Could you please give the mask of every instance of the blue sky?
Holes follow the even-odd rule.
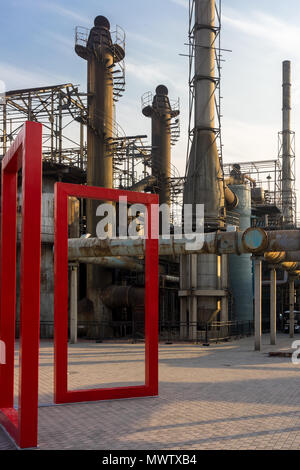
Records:
[[[117,121],[128,134],[150,134],[150,121],[141,115],[140,95],[162,83],[168,86],[171,98],[180,97],[182,105],[182,137],[173,152],[173,161],[180,171],[184,172],[187,140],[188,60],[178,54],[186,52],[188,21],[187,0],[52,0],[2,0],[0,27],[2,39],[0,43],[0,79],[6,83],[7,89],[72,82],[86,88],[86,63],[74,54],[74,30],[77,25],[91,27],[95,16],[100,14],[107,16],[113,26],[117,23],[125,29],[127,37],[126,65],[127,73],[126,93],[118,105]],[[234,52],[225,54],[226,61],[223,67],[223,134],[225,162],[273,159],[277,157],[277,133],[281,127],[281,65],[283,60],[293,60],[293,128],[297,133],[300,123],[300,0],[223,0],[223,47]],[[300,165],[298,165],[298,187],[300,190]]]

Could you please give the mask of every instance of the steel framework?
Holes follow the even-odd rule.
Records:
[[[79,91],[78,87],[70,83],[68,84],[9,91],[0,99],[0,159],[6,152],[26,120],[29,120],[42,123],[44,128],[43,139],[43,161],[62,166],[78,168],[86,172],[87,147],[86,142],[86,126],[88,126],[87,95]],[[107,143],[107,150],[114,158],[114,187],[128,190],[151,174],[151,154],[152,148],[146,142],[147,135],[137,136],[127,136],[121,126],[114,121],[111,125],[113,137]],[[172,212],[172,221],[181,223],[179,215],[181,211],[184,179],[180,177],[176,168],[172,166],[171,190]],[[86,41],[87,31],[76,29],[76,45]],[[174,143],[178,137],[179,129],[175,126],[173,131]],[[122,41],[122,34],[118,33],[119,41]],[[151,190],[156,191],[155,185]]]
[[[282,173],[282,168],[280,160],[270,160],[249,162],[227,163],[223,165],[225,179],[229,177],[234,165],[239,165],[241,173],[254,179],[257,187],[264,189],[266,198],[266,202],[270,205],[276,205],[280,210],[282,207],[282,191],[281,187]]]
[[[291,193],[289,190],[288,194],[284,194],[283,186],[282,181],[283,181],[281,172],[280,184],[281,182],[282,197],[285,201],[285,204],[288,204],[291,209],[292,216],[292,220],[286,220],[287,224],[291,226],[295,226],[297,222],[297,205],[296,182],[296,164],[295,143],[296,139],[295,132],[289,131],[290,135],[291,147],[290,146],[291,152],[289,156],[291,163]],[[278,157],[281,163],[281,166],[283,166],[283,160],[284,156],[283,140],[283,136],[286,132],[278,132]],[[283,210],[283,199],[281,202],[281,207]]]
[[[84,127],[86,112],[86,94],[79,92],[78,88],[70,83],[67,84],[8,91],[2,98],[0,102],[0,157],[4,155],[26,120],[42,123],[44,130],[43,137],[43,160],[68,166],[73,166],[84,169],[86,161],[85,131]]]
[[[40,297],[41,220],[42,174],[42,126],[37,123],[27,122],[5,156],[2,163],[2,194],[1,201],[2,211],[1,230],[0,337],[6,348],[6,363],[0,365],[0,422],[21,448],[35,447],[37,443],[38,417],[38,367],[39,345]],[[18,411],[14,407],[14,367],[15,345],[16,243],[17,183],[18,172],[22,168],[22,228],[21,251],[21,294],[20,309],[19,402]]]

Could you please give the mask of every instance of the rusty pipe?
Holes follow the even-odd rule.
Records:
[[[285,270],[284,275],[284,279],[282,280],[277,280],[276,282],[277,286],[283,285],[287,284],[289,277],[287,272]],[[271,284],[271,280],[265,280],[267,281],[262,281],[262,285],[265,286],[270,286]]]
[[[102,301],[108,308],[112,309],[124,307],[131,307],[135,308],[138,306],[145,306],[145,290],[146,289],[132,286],[116,286],[112,285],[100,291],[100,296]]]
[[[176,236],[172,236],[168,239],[159,239],[159,252],[161,256],[169,256],[191,254],[240,254],[251,253],[255,255],[262,255],[267,252],[300,251],[300,231],[296,230],[267,232],[260,228],[251,228],[243,232],[220,232],[203,234],[203,243],[195,243],[193,246],[190,241],[185,238],[177,239]],[[145,255],[145,240],[141,238],[124,240],[116,239],[112,239],[102,240],[94,238],[87,239],[70,239],[68,243],[69,260],[80,260],[80,258],[97,257],[110,257],[123,256],[136,257]]]
[[[238,206],[239,202],[239,200],[237,196],[225,183],[224,192],[225,190],[225,196],[226,206],[228,210],[232,210],[236,208]]]
[[[99,265],[106,268],[110,269],[129,270],[127,271],[145,272],[145,266],[143,261],[136,260],[131,257],[78,257],[78,262],[82,264],[88,264]],[[161,265],[159,267],[159,272],[162,276],[165,272],[165,267]]]
[[[269,262],[271,264],[278,264],[284,262],[286,259],[287,252],[271,252],[269,253],[265,253],[264,255],[265,261]]]
[[[144,272],[144,264],[140,263],[133,258],[119,257],[89,257],[85,258],[80,258],[80,263],[84,264],[88,264],[99,265],[111,269],[116,269],[132,271],[140,272]]]
[[[290,252],[267,253],[266,252],[264,256],[265,260],[271,264],[278,264],[284,262],[300,262],[300,251],[288,251]]]
[[[300,269],[300,263],[294,262],[284,262],[280,264],[280,267],[286,271],[290,273],[292,273]]]

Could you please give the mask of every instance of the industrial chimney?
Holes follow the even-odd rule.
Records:
[[[88,65],[87,80],[88,105],[87,128],[87,184],[107,188],[113,188],[113,167],[112,140],[114,136],[114,118],[113,114],[114,104],[114,65],[123,60],[125,56],[125,52],[120,44],[113,44],[110,29],[110,22],[103,16],[97,16],[94,22],[94,26],[90,31],[89,36],[85,45],[77,42],[75,48],[76,53],[82,58],[86,60]],[[88,202],[87,207],[87,216],[88,232],[94,236],[96,235],[96,212],[97,202]]]
[[[152,98],[152,94],[148,93],[142,97],[142,102],[144,102],[143,111],[144,116],[151,117],[152,125],[152,174],[155,178],[158,187],[159,199],[160,204],[171,204],[170,177],[171,179],[171,162],[172,124],[172,119],[177,117],[180,112],[178,109],[172,109],[168,95],[168,91],[167,87],[163,85],[159,85],[156,89],[156,95],[154,96],[151,104],[144,98],[147,96]]]
[[[215,59],[216,39],[218,29],[215,23],[215,0],[192,0],[190,14],[194,11],[195,21],[194,28],[190,34],[193,42],[194,66],[194,76],[191,81],[193,89],[194,101],[194,119],[193,140],[188,162],[184,192],[184,204],[191,204],[195,207],[198,203],[204,205],[204,224],[206,232],[214,232],[226,229],[226,217],[225,198],[230,207],[234,208],[239,201],[230,189],[225,187],[224,180],[217,147],[217,132],[215,124],[215,94],[217,86],[217,79],[215,75]],[[181,323],[189,322],[189,339],[197,339],[197,324],[209,322],[221,314],[221,318],[226,319],[228,310],[226,298],[226,290],[228,286],[227,265],[227,259],[212,255],[192,256],[181,258]],[[190,292],[189,297],[185,292]]]
[[[293,157],[292,150],[292,137],[293,133],[291,131],[291,61],[283,61],[283,118],[282,141],[282,205],[284,224],[286,226],[293,226],[294,222],[293,203],[293,184],[294,178],[292,170],[292,161]]]
[[[123,61],[125,54],[123,42],[113,43],[109,20],[103,16],[97,16],[94,21],[94,26],[86,38],[80,33],[76,34],[75,52],[82,58],[87,61],[87,77],[88,111],[86,118],[87,130],[87,185],[108,188],[113,188],[113,138],[116,137],[114,130],[114,98],[120,95],[120,89],[113,86],[116,81],[117,83],[115,65]],[[100,300],[99,289],[107,287],[112,281],[112,272],[97,266],[87,266],[87,298],[93,302],[95,316],[95,320],[110,320],[110,314]],[[87,219],[87,232],[95,238],[98,219],[96,213],[99,202],[88,200],[86,205]]]
[[[190,152],[184,196],[184,204],[205,204],[205,226],[207,231],[214,231],[224,227],[225,206],[223,178],[216,141],[215,118],[215,92],[216,88],[215,67],[215,44],[216,40],[215,19],[215,0],[195,0],[195,25],[194,29],[195,45],[195,65],[194,88],[195,99],[193,144]]]

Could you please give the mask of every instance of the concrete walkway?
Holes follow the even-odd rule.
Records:
[[[155,398],[61,406],[41,406],[39,410],[39,449],[82,449],[127,450],[144,449],[148,450],[197,449],[300,449],[300,366],[293,365],[290,358],[267,357],[269,351],[292,348],[288,335],[278,337],[278,347],[268,346],[269,337],[263,337],[263,352],[253,352],[253,337],[206,348],[195,345],[160,345],[160,397]],[[144,345],[80,343],[69,348],[69,389],[102,387],[142,383],[144,368],[143,363]],[[53,361],[53,351],[52,344],[41,342],[40,403],[46,405],[52,403]],[[12,446],[0,431],[0,449]]]

